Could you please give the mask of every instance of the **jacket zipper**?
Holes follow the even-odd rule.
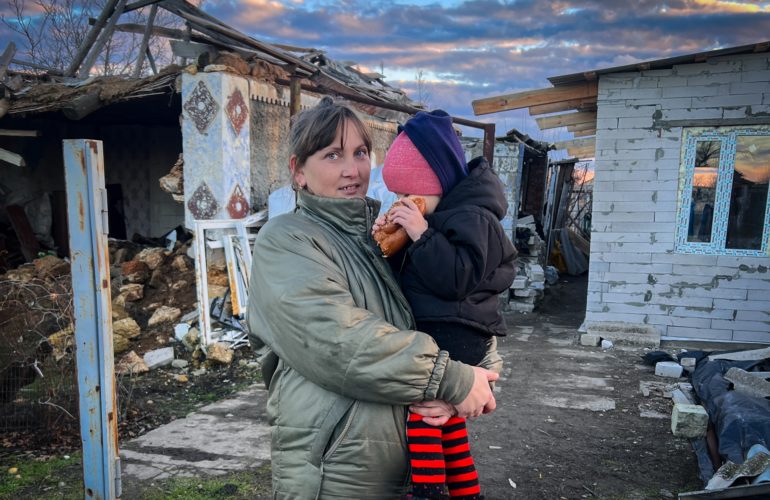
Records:
[[[320,498],[321,487],[323,482],[324,470],[324,463],[336,450],[339,445],[346,435],[352,423],[356,411],[359,405],[359,401],[355,401],[351,407],[343,427],[339,435],[332,444],[328,450],[323,456],[321,460],[319,469],[321,480],[318,491],[316,496],[316,500]]]

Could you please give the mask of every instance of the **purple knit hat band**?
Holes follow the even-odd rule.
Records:
[[[396,138],[386,153],[382,173],[383,180],[389,191],[401,194],[426,195],[442,195],[442,186],[435,172],[406,134],[402,132]]]
[[[435,110],[431,112],[420,111],[401,128],[408,136],[411,141],[436,174],[440,182],[444,194],[449,193],[455,185],[468,175],[464,152],[453,126],[451,117],[444,110]]]

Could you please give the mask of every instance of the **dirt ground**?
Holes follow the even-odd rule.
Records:
[[[674,498],[678,492],[701,489],[695,457],[689,442],[672,436],[670,429],[671,401],[656,393],[646,397],[640,392],[639,381],[663,381],[653,375],[653,368],[642,363],[643,348],[603,350],[579,345],[577,329],[584,317],[587,277],[562,277],[559,284],[550,288],[539,308],[533,314],[508,313],[509,336],[501,339],[500,351],[505,360],[504,374],[497,387],[498,410],[469,424],[473,449],[486,499],[575,499],[584,498],[629,499]],[[180,369],[158,369],[135,378],[118,378],[121,442],[136,437],[259,381],[259,371],[248,348],[241,348],[230,366],[213,368],[198,376],[188,372],[189,381],[179,382]],[[73,440],[71,449],[59,442],[55,449],[30,450],[21,440],[5,438],[0,462],[7,465],[20,458],[77,451],[78,440]],[[23,488],[21,497],[46,497],[53,486],[42,483]],[[177,357],[190,359],[190,353],[176,343]],[[236,494],[214,495],[241,498],[248,486],[241,486]],[[642,410],[661,418],[641,417]],[[268,473],[265,469],[257,477],[267,481]],[[173,498],[162,493],[155,498]],[[252,482],[249,488],[261,487]]]
[[[489,499],[574,499],[578,498],[635,499],[672,498],[679,492],[701,489],[695,455],[688,440],[674,437],[670,430],[671,400],[652,394],[646,398],[640,391],[639,381],[663,381],[641,362],[642,348],[602,350],[597,347],[580,347],[577,330],[585,315],[586,275],[579,277],[563,277],[557,286],[550,288],[541,306],[533,314],[508,314],[509,335],[501,340],[500,351],[506,362],[497,393],[498,409],[493,415],[483,416],[471,424],[473,454],[477,459],[483,491]],[[591,401],[614,402],[615,409],[603,411],[573,408],[590,405]],[[660,418],[642,418],[641,410],[657,413]]]

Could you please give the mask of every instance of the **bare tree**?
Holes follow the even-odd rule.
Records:
[[[415,75],[416,97],[417,103],[426,109],[429,109],[431,95],[429,90],[427,87],[427,83],[423,69],[419,69]]]
[[[0,16],[0,21],[9,29],[17,34],[21,40],[20,58],[40,66],[60,70],[66,69],[85,39],[90,29],[89,19],[97,17],[104,7],[106,0],[8,0],[10,14]],[[91,73],[104,75],[129,74],[136,63],[138,57],[145,57],[138,52],[141,44],[141,34],[116,31],[105,45]],[[169,64],[172,58],[168,40],[153,37],[150,43],[149,50],[159,66]],[[177,27],[183,24],[172,14],[162,10],[155,19],[154,26]],[[147,8],[123,14],[121,21],[144,24],[150,9]],[[144,74],[148,72],[148,65],[144,65]]]

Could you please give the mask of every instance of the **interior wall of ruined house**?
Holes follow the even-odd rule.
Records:
[[[731,255],[727,252],[684,253],[676,250],[677,218],[683,147],[681,126],[655,127],[654,120],[685,120],[697,127],[698,120],[744,120],[770,112],[770,88],[767,84],[770,55],[762,54],[717,57],[704,62],[676,66],[672,68],[609,75],[599,80],[597,133],[590,263],[586,321],[596,323],[620,322],[653,326],[659,330],[664,340],[686,340],[706,342],[770,343],[770,329],[767,312],[770,308],[770,256]]]
[[[3,163],[0,167],[0,184],[5,194],[0,196],[0,204],[20,204],[35,227],[38,218],[47,219],[49,238],[42,234],[35,234],[47,247],[53,244],[66,248],[66,227],[58,227],[66,223],[66,191],[62,147],[62,140],[68,138],[89,138],[103,141],[106,184],[120,184],[123,194],[124,221],[128,240],[135,232],[145,236],[161,236],[183,222],[185,208],[159,189],[158,178],[167,173],[181,151],[181,135],[179,130],[171,127],[103,125],[97,127],[89,124],[58,121],[24,120],[13,123],[20,129],[40,130],[40,137],[24,138],[3,138],[2,147],[20,153],[26,160],[28,166],[18,167]],[[50,210],[50,216],[46,217],[45,210]]]

